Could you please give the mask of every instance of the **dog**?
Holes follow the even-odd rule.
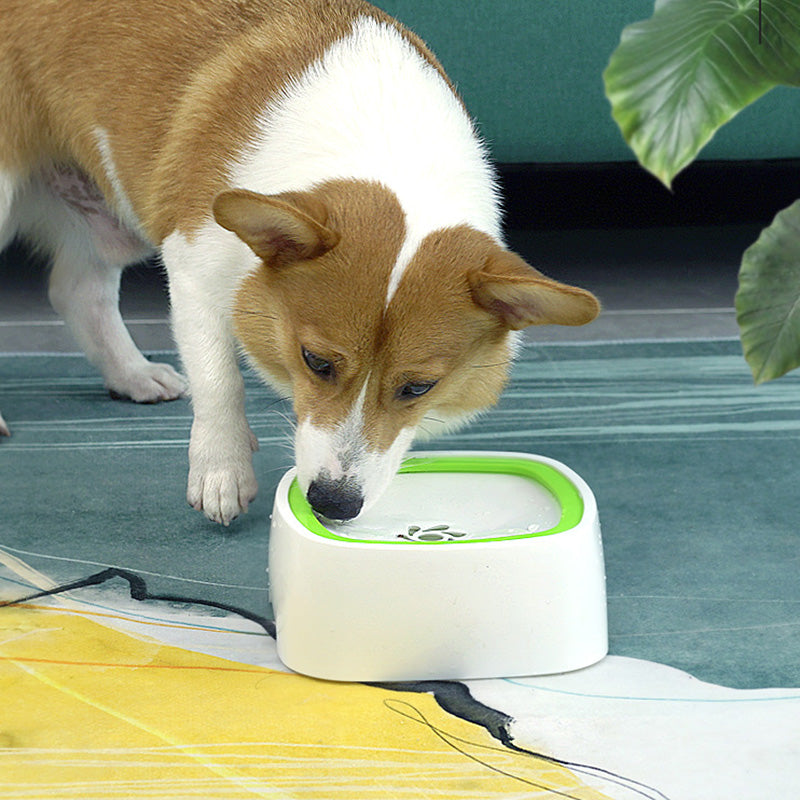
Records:
[[[331,520],[350,520],[381,497],[413,440],[454,429],[495,403],[505,383],[520,329],[539,324],[582,325],[597,317],[600,304],[590,292],[547,278],[503,245],[496,173],[455,88],[426,44],[390,16],[360,0],[115,0],[109,4],[76,0],[0,0],[0,248],[18,235],[52,258],[48,295],[111,392],[144,403],[172,400],[188,392],[192,405],[187,500],[210,519],[226,525],[248,507],[257,490],[251,455],[258,445],[245,417],[241,353],[267,382],[293,401],[296,416],[295,451],[299,484],[316,513]],[[124,266],[158,254],[168,277],[173,331],[184,372],[146,360],[131,340],[118,311],[119,280]]]

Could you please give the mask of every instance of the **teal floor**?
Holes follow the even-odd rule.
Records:
[[[800,686],[800,500],[796,486],[800,441],[800,375],[755,389],[736,340],[629,341],[527,344],[515,368],[512,382],[498,407],[473,426],[434,445],[443,448],[502,449],[536,452],[564,461],[585,478],[597,496],[603,529],[608,584],[611,651],[680,667],[701,679],[736,687]],[[190,416],[186,401],[147,407],[109,400],[97,376],[81,357],[66,355],[0,355],[0,406],[15,435],[0,444],[0,485],[3,492],[0,546],[60,583],[83,577],[106,565],[122,566],[145,577],[152,591],[222,601],[262,614],[268,612],[267,544],[272,491],[291,460],[286,406],[248,377],[248,406],[251,423],[262,444],[255,463],[262,489],[249,514],[225,530],[205,521],[183,501]]]

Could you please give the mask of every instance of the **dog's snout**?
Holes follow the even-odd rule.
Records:
[[[312,508],[319,514],[331,520],[343,521],[352,519],[360,513],[364,500],[362,493],[347,479],[336,480],[316,479],[310,484],[307,494],[307,499]]]

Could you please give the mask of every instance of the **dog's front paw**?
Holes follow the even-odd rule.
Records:
[[[187,500],[192,507],[203,512],[208,519],[227,526],[241,513],[246,513],[257,492],[257,483],[252,465],[253,436],[247,428],[247,436],[233,447],[228,443],[224,446],[211,446],[197,441],[198,437],[193,433],[190,449],[190,464],[187,494]]]
[[[226,469],[222,468],[208,471],[200,475],[190,472],[187,494],[187,500],[192,507],[203,512],[209,520],[228,526],[240,513],[246,513],[250,502],[256,497],[257,484],[252,467],[249,463],[245,469]]]
[[[113,398],[128,398],[138,403],[155,403],[174,400],[183,395],[186,390],[186,381],[170,364],[146,362],[134,368],[127,370],[123,375],[107,377],[106,384]]]
[[[0,414],[0,436],[10,436],[10,430],[1,413]]]

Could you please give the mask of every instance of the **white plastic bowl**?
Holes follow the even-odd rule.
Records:
[[[298,672],[323,679],[368,682],[504,677],[560,673],[584,668],[607,654],[607,621],[604,565],[597,506],[589,486],[571,469],[551,459],[518,452],[423,452],[406,461],[382,499],[357,519],[344,524],[318,520],[305,500],[291,469],[282,479],[276,492],[270,539],[270,587],[276,621],[278,654],[285,665]]]

